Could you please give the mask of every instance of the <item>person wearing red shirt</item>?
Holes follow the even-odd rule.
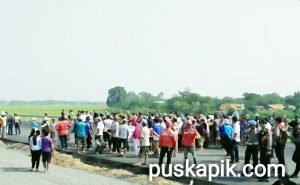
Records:
[[[163,160],[166,153],[167,153],[167,167],[169,166],[171,162],[171,158],[173,153],[174,150],[175,152],[176,146],[176,141],[174,132],[171,128],[171,122],[167,122],[166,125],[166,127],[160,135],[159,144],[160,151],[159,164],[160,166],[163,162]]]
[[[58,132],[59,137],[61,142],[61,149],[63,149],[63,150],[68,148],[67,143],[68,130],[71,126],[70,122],[64,117],[61,117],[59,122],[55,125],[55,127]]]
[[[192,125],[192,121],[190,119],[186,121],[186,129],[185,127],[182,133],[182,144],[184,148],[184,153],[185,163],[188,158],[188,153],[191,153],[192,155],[194,164],[197,164],[196,159],[194,153],[195,155],[195,139],[199,139],[200,137],[199,133],[197,131]]]

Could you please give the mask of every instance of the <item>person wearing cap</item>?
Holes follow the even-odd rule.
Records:
[[[135,165],[134,163],[135,166],[139,166],[141,165],[141,161],[143,156],[144,158],[144,163],[142,163],[142,165],[147,165],[148,158],[148,154],[150,145],[150,129],[148,127],[147,121],[145,120],[142,121],[142,127],[143,125],[142,131],[141,138],[139,146],[140,150],[140,153],[138,161]]]
[[[183,131],[182,134],[182,145],[184,149],[184,156],[185,162],[184,160],[185,164],[188,159],[188,153],[191,153],[192,155],[194,164],[198,163],[197,162],[195,156],[195,140],[200,138],[201,137],[199,133],[197,131],[193,126],[192,124],[192,120],[190,119],[189,118],[186,122],[186,126]]]
[[[245,153],[245,164],[243,165],[246,165],[250,163],[250,159],[252,155],[253,163],[253,167],[255,168],[258,163],[258,159],[259,145],[258,135],[258,131],[256,127],[257,124],[255,120],[250,120],[249,123],[248,135],[248,139],[245,142],[245,143],[247,146]]]
[[[266,123],[268,122],[264,119],[260,119],[260,125],[262,129],[261,130],[258,134],[259,143],[260,155],[260,163],[264,165],[267,171],[266,170],[265,176],[262,177],[258,180],[261,182],[269,182],[268,171],[268,165],[270,164],[270,160],[272,155],[272,147],[273,139],[272,135],[271,126]]]
[[[171,159],[173,154],[173,150],[175,154],[176,144],[176,140],[174,131],[171,128],[171,121],[167,122],[166,123],[166,127],[160,135],[159,146],[161,152],[160,153],[159,161],[159,165],[162,165],[165,154],[167,154],[167,169],[170,169],[168,168],[171,163]]]

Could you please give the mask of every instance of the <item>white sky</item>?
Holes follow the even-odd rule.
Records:
[[[147,0],[93,0],[88,1],[70,0],[53,0],[49,1],[35,0],[8,0],[0,2],[0,75],[2,82],[0,93],[0,100],[45,100],[43,99],[105,101],[109,89],[118,85],[125,87],[127,91],[137,92],[146,91],[156,95],[160,92],[164,92],[167,98],[188,87],[194,92],[204,95],[223,97],[227,96],[240,97],[244,92],[267,93],[276,92],[284,96],[300,90],[300,0],[294,0]]]

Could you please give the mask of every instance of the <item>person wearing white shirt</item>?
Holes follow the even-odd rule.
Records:
[[[117,116],[115,116],[114,121],[113,121],[111,126],[112,140],[113,145],[112,152],[113,152],[116,153],[114,152],[120,153],[119,140],[119,117]]]
[[[238,147],[240,140],[240,122],[239,122],[237,117],[233,116],[235,117],[232,117],[233,134],[232,139],[231,155],[231,159],[230,163],[239,162],[239,152]]]
[[[103,136],[105,143],[106,141],[109,148],[110,152],[111,150],[111,143],[112,145],[111,136],[111,127],[113,120],[112,120],[113,118],[108,115],[107,115],[105,120],[103,121],[104,125]]]
[[[98,120],[96,131],[95,137],[96,141],[96,150],[95,148],[96,155],[97,153],[102,154],[105,147],[105,143],[103,138],[104,124],[101,118],[99,117],[95,119],[99,119]]]
[[[34,171],[34,166],[37,172],[38,170],[40,161],[41,151],[41,146],[42,144],[40,135],[40,131],[38,130],[36,130],[34,135],[30,137],[29,142],[31,152],[32,160],[31,158],[32,164],[32,171]]]
[[[120,155],[124,157],[125,157],[127,152],[128,145],[129,129],[128,122],[125,118],[123,121],[123,124],[120,125],[119,130],[119,145],[120,149],[123,144],[123,147],[124,155]]]

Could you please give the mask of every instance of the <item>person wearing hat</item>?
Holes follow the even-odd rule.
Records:
[[[265,119],[261,119],[260,122],[261,130],[258,134],[259,143],[260,155],[260,163],[264,165],[267,171],[266,170],[265,176],[262,177],[258,180],[261,182],[269,182],[268,171],[268,165],[270,164],[270,160],[272,155],[272,147],[273,139],[272,134],[271,127],[267,122]]]
[[[184,149],[184,157],[185,161],[184,162],[185,164],[188,159],[188,153],[191,153],[192,155],[194,164],[198,164],[197,163],[195,156],[195,140],[200,138],[201,137],[199,133],[197,131],[193,126],[192,124],[192,120],[190,119],[189,118],[186,122],[186,126],[183,130],[182,135],[182,145]]]
[[[20,136],[21,133],[20,126],[22,122],[21,123],[21,119],[17,113],[15,113],[14,116],[13,120],[15,128],[15,133],[17,136],[18,132]]]
[[[37,118],[33,117],[32,116],[31,123],[31,128],[33,129],[38,127],[38,123],[36,122]]]
[[[250,159],[252,155],[253,163],[253,168],[255,168],[258,163],[258,159],[259,145],[258,135],[258,131],[256,127],[257,124],[255,120],[250,120],[249,123],[248,135],[248,139],[245,142],[245,143],[247,146],[245,153],[245,164],[243,165],[246,165],[250,163]],[[248,169],[247,170],[248,172]]]

